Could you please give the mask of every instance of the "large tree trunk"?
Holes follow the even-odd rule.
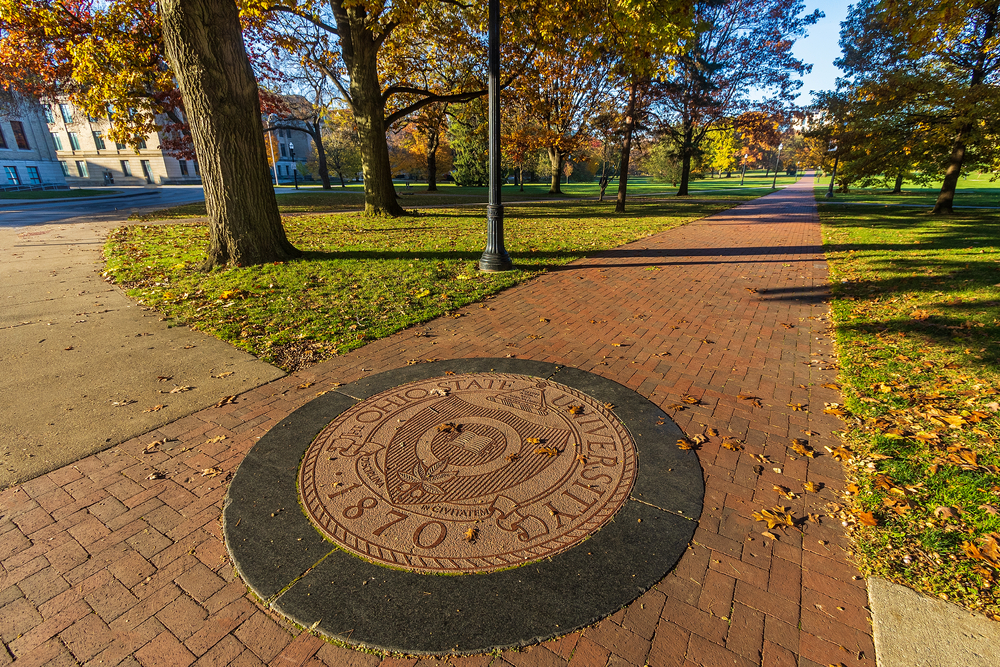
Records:
[[[210,247],[205,266],[248,265],[287,260],[302,255],[288,240],[282,225],[270,177],[262,130],[258,87],[246,53],[236,3],[205,0],[162,0],[159,5],[167,56],[177,77],[192,131],[192,137],[201,171],[210,226]]]
[[[397,201],[389,159],[384,118],[384,103],[377,67],[378,46],[368,24],[371,19],[366,13],[363,4],[357,3],[347,6],[346,0],[334,0],[331,4],[341,39],[342,55],[348,72],[352,111],[359,134],[365,192],[365,213],[371,215],[384,215],[397,216],[406,213]]]
[[[949,215],[953,213],[953,202],[959,179],[966,149],[965,142],[965,137],[969,130],[969,126],[964,126],[958,132],[955,137],[952,150],[939,195],[932,211],[933,214],[945,214]]]
[[[318,170],[322,185],[322,188],[327,190],[331,189],[330,177],[326,153],[322,143],[322,131],[319,123],[310,125],[311,135],[317,150]]]
[[[564,159],[564,155],[558,147],[549,147],[547,151],[552,171],[549,194],[562,194],[561,189],[561,181]]]
[[[615,212],[624,214],[626,205],[627,187],[631,147],[634,133],[637,85],[633,76],[629,91],[629,99],[625,121],[625,133],[619,170],[619,182]]]

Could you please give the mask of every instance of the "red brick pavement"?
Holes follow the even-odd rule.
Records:
[[[834,444],[838,422],[821,409],[838,394],[818,386],[835,378],[827,329],[827,273],[810,181],[723,213],[560,268],[486,302],[463,309],[460,318],[442,317],[422,327],[429,337],[406,331],[244,394],[234,404],[206,409],[131,441],[0,493],[0,664],[25,665],[328,665],[342,667],[408,667],[431,659],[384,658],[335,646],[295,629],[257,606],[233,571],[221,539],[220,514],[227,478],[200,475],[209,466],[232,473],[253,443],[273,425],[324,389],[416,360],[508,355],[573,366],[616,380],[668,410],[689,435],[711,427],[747,443],[742,451],[725,450],[716,436],[698,451],[706,483],[705,506],[694,540],[674,571],[630,606],[590,628],[524,651],[433,661],[458,667],[574,667],[706,665],[875,665],[865,585],[845,555],[845,536],[833,518],[767,540],[751,512],[781,503],[799,515],[823,511],[843,484],[840,465],[827,455],[807,460],[789,451],[790,438],[806,436],[817,451]],[[800,492],[806,479],[824,484],[823,491],[788,501],[778,497],[774,484]],[[699,398],[702,404],[671,410],[685,393]],[[760,407],[737,398],[740,393],[760,397]],[[143,447],[156,440],[166,441],[149,455]]]

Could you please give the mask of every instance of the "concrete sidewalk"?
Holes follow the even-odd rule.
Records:
[[[243,393],[232,403],[202,410],[0,493],[0,663],[34,664],[411,666],[418,663],[501,667],[606,665],[875,665],[865,584],[847,557],[840,522],[825,514],[843,486],[841,464],[824,454],[841,422],[822,412],[824,402],[841,400],[836,391],[820,386],[836,379],[835,357],[827,333],[827,275],[810,180],[717,215],[574,263],[419,329],[427,336],[405,331],[351,353]],[[524,651],[447,660],[382,657],[333,646],[257,608],[228,562],[219,520],[227,479],[259,437],[294,410],[331,387],[420,360],[508,355],[581,368],[629,387],[668,411],[682,429],[693,436],[711,428],[744,441],[743,449],[726,450],[714,436],[698,451],[706,482],[705,507],[693,542],[674,571],[636,602],[593,627]],[[820,514],[820,521],[768,540],[751,513],[778,505],[790,507],[797,517]],[[805,438],[820,455],[810,460],[789,450],[792,438]],[[161,360],[136,362],[142,372],[157,376]],[[787,501],[773,490],[779,484],[801,494]],[[824,485],[818,494],[801,492],[806,480]]]
[[[118,215],[99,221],[67,221],[36,226],[0,228],[0,361],[4,369],[0,382],[3,408],[0,412],[0,488],[48,472],[218,402],[221,398],[242,392],[284,375],[282,371],[213,337],[183,327],[169,328],[156,312],[142,308],[100,278],[101,250],[108,231],[121,223]],[[179,387],[192,387],[182,392],[169,393]]]

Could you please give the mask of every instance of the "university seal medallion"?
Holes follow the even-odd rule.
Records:
[[[307,514],[321,532],[342,548],[375,563],[422,573],[468,573],[496,571],[541,559],[571,548],[610,520],[629,495],[636,473],[635,445],[610,405],[605,405],[572,388],[551,381],[514,374],[478,373],[442,376],[395,387],[353,406],[328,425],[308,448],[299,471],[300,498]]]

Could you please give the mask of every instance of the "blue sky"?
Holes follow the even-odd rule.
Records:
[[[835,88],[835,80],[842,72],[832,64],[841,54],[839,43],[840,22],[846,18],[849,4],[849,0],[805,0],[806,14],[810,13],[815,9],[821,10],[827,16],[809,28],[809,34],[806,38],[798,40],[793,47],[793,53],[800,59],[813,65],[812,72],[803,77],[803,84],[797,103],[801,105],[810,104],[812,97],[810,91],[829,90]]]

